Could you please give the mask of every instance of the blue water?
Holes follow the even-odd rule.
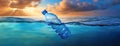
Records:
[[[71,37],[68,39],[62,39],[55,33],[51,27],[44,23],[14,23],[2,22],[4,23],[0,23],[0,46],[120,46],[120,26],[94,26],[78,25],[67,25],[67,26],[70,30],[72,33]]]

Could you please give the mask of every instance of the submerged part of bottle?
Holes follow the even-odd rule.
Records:
[[[59,36],[63,39],[65,39],[69,37],[71,33],[64,23],[61,23],[60,19],[54,14],[52,13],[48,13],[45,9],[42,13],[45,17],[46,21],[48,24],[49,25],[54,29],[56,33],[58,33]]]

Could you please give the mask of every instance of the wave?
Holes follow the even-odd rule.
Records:
[[[100,19],[96,18],[94,19],[87,19],[88,20],[86,21],[75,21],[77,22],[73,21],[69,22],[64,22],[65,24],[74,25],[81,25],[94,26],[120,26],[120,19],[118,18],[114,18],[104,19]],[[0,23],[4,22],[8,22],[11,23],[9,22],[14,23],[12,22],[17,23],[45,23],[45,21],[43,20],[35,20],[31,18],[25,18],[11,17],[1,17],[0,19]],[[87,20],[85,19],[83,19],[83,20]],[[54,23],[53,22],[53,24],[54,24]]]
[[[86,17],[80,17],[76,18],[72,19],[74,18],[70,19],[72,18],[66,20],[68,20],[68,22],[64,22],[67,24],[76,25],[81,25],[94,26],[119,26],[120,24],[120,16],[88,16]]]
[[[40,22],[46,22],[42,20],[37,20],[30,18],[25,18],[13,17],[0,17],[0,22],[10,22],[14,23],[12,22],[17,23],[22,23],[26,22],[27,23]]]
[[[95,23],[91,24],[92,23],[86,23],[74,22],[69,22],[64,24],[73,25],[80,25],[93,26],[120,26],[120,23],[113,23],[109,24],[103,23],[101,24],[97,23],[93,24]]]
[[[78,25],[82,25],[95,26],[119,26],[120,24],[120,19],[118,18],[111,18],[107,19],[99,20],[95,21],[97,20],[93,21],[94,20],[90,21],[82,21],[80,22],[81,21],[77,22],[67,22],[66,24]]]

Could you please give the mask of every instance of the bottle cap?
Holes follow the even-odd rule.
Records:
[[[48,14],[47,10],[43,10],[42,13],[44,16],[47,12]]]

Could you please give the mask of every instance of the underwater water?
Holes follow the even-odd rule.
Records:
[[[22,21],[24,20],[27,21],[31,19],[25,19],[21,18],[23,19],[17,18],[6,18],[8,19],[4,18],[5,19],[1,18],[0,21],[1,21],[0,24],[0,46],[120,46],[120,27],[119,22],[120,24],[119,18],[113,18],[113,17],[111,18],[107,17],[109,18],[100,17],[102,18],[97,18],[93,17],[96,19],[90,18],[86,19],[82,19],[82,18],[74,20],[76,19],[74,17],[73,22],[71,18],[67,20],[71,20],[72,22],[66,23],[65,23],[66,25],[70,30],[72,34],[71,35],[68,39],[61,39],[57,33],[55,33],[55,32],[52,28],[42,21],[40,22],[35,22],[32,20],[33,22],[29,21],[31,22],[16,22],[16,19]],[[74,21],[78,20],[77,21],[77,22]],[[11,21],[12,19],[12,23]]]
[[[120,46],[120,26],[94,26],[78,25],[71,25],[67,24],[68,27],[72,33],[71,37],[68,39],[61,39],[49,26],[44,23],[14,23],[2,22],[4,23],[0,23],[0,46]]]

